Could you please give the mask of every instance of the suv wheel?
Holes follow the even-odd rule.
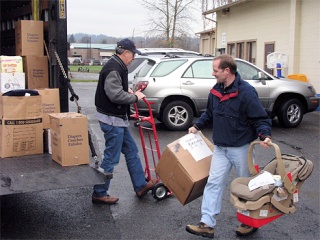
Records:
[[[282,104],[279,109],[278,115],[277,115],[279,123],[283,126],[287,128],[293,128],[298,126],[301,122],[303,118],[303,111],[301,102],[297,99],[290,99],[288,100],[287,100],[283,103]]]
[[[164,108],[164,110],[161,119],[164,124],[169,130],[173,130],[180,131],[188,129],[191,125],[193,120],[193,113],[192,109],[186,102],[180,101],[174,101],[170,103]]]

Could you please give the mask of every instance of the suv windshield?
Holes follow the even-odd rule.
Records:
[[[169,74],[186,62],[188,61],[185,59],[182,60],[170,61],[168,61],[162,62],[158,64],[158,65],[154,70],[150,76],[151,77],[161,77],[165,76]]]

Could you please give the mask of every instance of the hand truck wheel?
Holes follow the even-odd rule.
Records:
[[[167,187],[162,183],[158,183],[153,187],[152,191],[152,194],[155,199],[159,201],[160,201],[167,197],[169,191]]]

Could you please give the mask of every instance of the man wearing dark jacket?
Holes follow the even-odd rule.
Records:
[[[114,168],[119,162],[121,152],[124,154],[126,163],[133,186],[133,188],[136,193],[137,197],[142,198],[156,183],[158,179],[153,179],[146,184],[144,172],[138,153],[138,148],[128,129],[130,112],[130,105],[145,97],[145,95],[139,91],[134,93],[128,87],[128,71],[127,67],[134,59],[135,54],[141,54],[136,48],[134,42],[128,39],[123,39],[117,43],[116,51],[116,55],[112,56],[108,62],[103,67],[100,73],[95,96],[95,103],[97,111],[97,118],[99,121],[101,129],[104,133],[105,143],[104,157],[100,167],[107,173],[113,173]],[[110,196],[108,192],[111,179],[106,179],[104,184],[95,185],[92,200],[93,203],[100,203],[113,204],[117,202],[119,198]]]
[[[212,158],[209,176],[204,191],[202,202],[200,223],[196,225],[187,225],[186,230],[193,234],[211,238],[214,238],[214,228],[216,224],[216,216],[220,213],[221,209],[223,192],[233,165],[240,177],[250,177],[247,161],[248,151],[250,143],[259,137],[261,141],[260,145],[266,148],[271,141],[271,120],[262,106],[260,102],[255,88],[241,78],[237,70],[236,62],[230,55],[224,54],[213,59],[213,74],[216,78],[217,82],[211,90],[208,98],[207,109],[189,130],[189,133],[194,133],[208,125],[212,124],[213,128],[213,133],[212,137],[214,145],[214,152]],[[243,236],[247,236],[253,233],[257,229],[246,225],[242,224],[236,230],[237,235]]]

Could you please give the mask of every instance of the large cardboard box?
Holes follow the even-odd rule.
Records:
[[[15,72],[11,73],[0,73],[0,91],[1,93],[5,93],[12,90],[21,89],[25,89],[25,73],[18,72]]]
[[[26,89],[46,88],[49,86],[48,65],[48,60],[46,56],[41,56],[29,55],[23,57],[23,66],[25,74],[26,85]]]
[[[44,47],[43,43],[44,39],[43,30],[43,21],[23,20],[19,20],[21,21],[16,22],[15,31],[15,39],[16,51],[16,55],[21,56],[33,55],[42,56],[44,55]]]
[[[167,146],[162,154],[158,164],[156,168],[156,172],[164,184],[176,197],[182,205],[184,205],[201,196],[202,196],[204,188],[206,184],[209,173],[213,149],[213,145],[200,131],[195,134],[188,134],[181,138],[167,145]]]
[[[85,164],[89,164],[89,153],[88,130],[88,122],[86,116],[81,114],[72,112],[66,113],[55,113],[49,114],[50,120],[51,146],[52,155],[52,159],[58,163],[63,166],[69,166]]]
[[[42,98],[41,94],[36,96],[0,96],[0,110],[1,118],[14,119],[37,118],[41,117],[42,119]]]
[[[10,73],[19,72],[23,72],[22,56],[0,56],[0,73]]]
[[[36,89],[42,97],[42,102],[43,122],[43,128],[46,129],[50,128],[50,123],[49,114],[52,113],[60,113],[60,106],[59,89],[57,88],[46,88],[44,89]]]
[[[43,153],[43,134],[41,100],[41,96],[29,96],[25,97],[7,96],[0,96],[0,111],[1,115],[0,122],[0,158],[37,154]]]
[[[43,135],[42,118],[40,117],[38,118],[10,119],[4,118],[0,120],[0,157],[3,158],[8,157],[30,155],[43,153]]]

